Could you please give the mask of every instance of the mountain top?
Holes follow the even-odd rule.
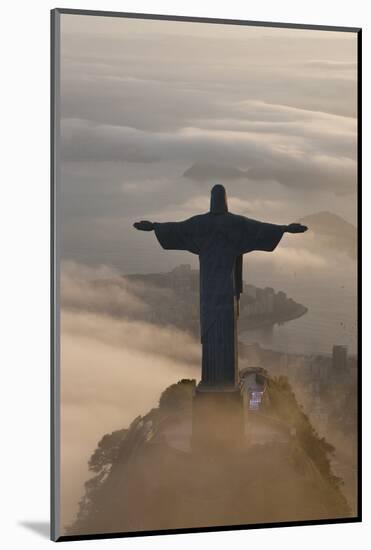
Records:
[[[356,227],[342,218],[342,217],[338,215],[328,211],[320,211],[320,212],[311,214],[301,218],[300,222],[308,225],[313,230],[324,233],[331,233],[338,232],[341,234],[347,234],[352,235],[356,233]]]
[[[259,410],[250,411],[247,421],[252,430],[252,440],[247,436],[246,445],[230,448],[229,452],[213,455],[193,453],[190,446],[180,444],[189,439],[195,381],[186,379],[170,386],[162,394],[158,406],[142,417],[135,418],[129,427],[103,436],[90,460],[89,468],[96,475],[85,483],[85,491],[76,520],[66,529],[69,535],[96,533],[160,530],[229,525],[236,525],[351,517],[351,512],[341,490],[341,480],[332,474],[330,458],[335,449],[324,438],[320,438],[297,402],[286,377],[270,378],[264,372],[266,392]]]
[[[326,211],[322,211],[304,217],[299,220],[301,224],[307,225],[309,229],[314,235],[321,246],[347,254],[352,259],[356,259],[357,249],[357,230],[355,226],[345,220],[339,215]]]

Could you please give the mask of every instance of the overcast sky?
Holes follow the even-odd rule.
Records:
[[[151,237],[131,229],[135,219],[176,220],[207,210],[210,187],[219,182],[225,184],[234,212],[267,221],[287,223],[317,211],[330,210],[355,224],[356,176],[356,34],[348,33],[177,22],[69,15],[61,15],[62,182],[63,228],[62,258],[93,265],[107,264],[126,272],[165,270],[177,264],[181,255],[163,253]],[[226,177],[199,182],[182,176],[193,164],[200,162],[247,171],[244,178],[230,180]]]

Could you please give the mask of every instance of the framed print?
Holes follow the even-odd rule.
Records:
[[[52,394],[51,497],[53,541],[361,521],[360,360],[361,30],[356,28],[58,9],[52,11],[52,178]]]

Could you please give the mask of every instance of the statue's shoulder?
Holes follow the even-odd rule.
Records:
[[[186,220],[187,222],[193,225],[200,225],[207,222],[210,218],[210,213],[206,213],[197,215],[191,217]]]
[[[244,216],[228,212],[226,216],[226,218],[231,225],[236,225],[250,221],[250,219]]]

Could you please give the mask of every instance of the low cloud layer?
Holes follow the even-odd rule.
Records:
[[[340,117],[340,121],[334,121],[334,117],[312,114],[307,127],[296,122],[290,123],[251,123],[250,127],[247,121],[234,129],[234,120],[219,123],[223,128],[215,128],[186,127],[172,133],[151,133],[124,126],[106,126],[93,124],[82,120],[65,120],[64,125],[64,159],[68,161],[106,160],[148,163],[170,159],[184,163],[205,162],[210,164],[214,161],[246,170],[249,178],[255,180],[276,181],[285,186],[315,190],[315,188],[330,189],[337,193],[354,193],[356,180],[355,145],[355,125]]]
[[[230,196],[245,201],[267,201],[281,203],[282,221],[325,209],[333,211],[354,223],[356,194],[356,36],[348,33],[158,21],[131,20],[63,15],[62,20],[61,59],[62,172],[61,184],[63,211],[63,257],[96,265],[102,263],[124,268],[123,256],[138,259],[134,271],[143,269],[143,263],[136,251],[141,245],[141,236],[128,233],[137,215],[143,220],[153,212],[162,211],[165,219],[172,219],[194,196],[207,196],[212,185],[219,180],[226,185]],[[182,175],[197,162],[211,165],[209,179],[196,181]],[[246,174],[243,178],[228,177],[228,169]],[[274,216],[275,206],[265,211],[267,217]]]
[[[94,270],[85,266],[68,263],[62,271],[61,360],[62,524],[68,523],[75,514],[78,501],[82,495],[84,482],[88,477],[87,461],[102,434],[128,426],[137,415],[145,413],[157,404],[162,391],[170,384],[184,378],[199,378],[200,348],[198,342],[179,330],[157,327],[143,321],[137,322],[129,319],[139,313],[144,314],[143,304],[129,289],[129,285],[114,272],[105,267]],[[126,303],[127,308],[118,312],[127,315],[119,320],[116,299],[123,308]],[[98,280],[104,283],[98,286],[93,283]]]

